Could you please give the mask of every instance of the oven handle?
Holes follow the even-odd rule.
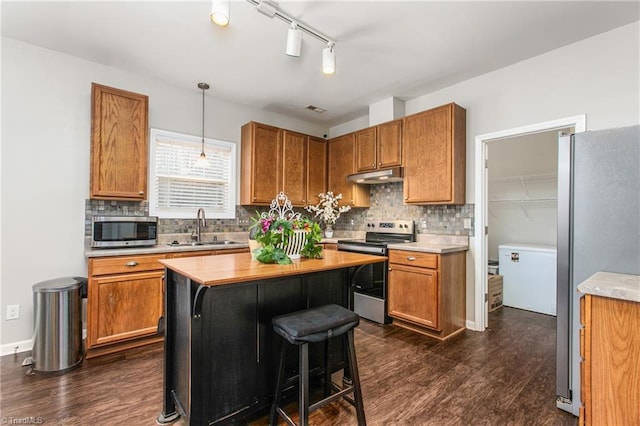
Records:
[[[345,244],[338,244],[337,248],[339,252],[340,251],[348,251],[352,252],[379,255],[385,255],[385,248],[380,247],[364,246],[360,246]]]

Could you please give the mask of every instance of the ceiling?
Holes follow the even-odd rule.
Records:
[[[301,57],[293,58],[284,54],[288,24],[276,18],[271,19],[257,12],[253,5],[242,0],[231,3],[230,25],[223,28],[209,22],[210,2],[184,2],[76,1],[56,2],[2,1],[1,35],[164,81],[171,85],[199,92],[197,82],[208,82],[212,88],[207,94],[222,99],[295,117],[318,124],[331,126],[368,114],[368,105],[393,96],[407,100],[632,22],[640,20],[640,2],[585,1],[547,2],[501,1],[497,2],[367,1],[279,1],[280,9],[336,41],[336,73],[330,77],[321,74],[321,53],[325,45],[316,39],[304,34]],[[321,114],[304,109],[311,104],[328,110]]]

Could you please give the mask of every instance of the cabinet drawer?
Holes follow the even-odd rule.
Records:
[[[91,276],[147,271],[163,270],[164,266],[157,261],[166,258],[165,253],[161,255],[149,255],[127,256],[122,256],[102,258],[91,258],[89,266]]]
[[[389,250],[389,263],[401,264],[409,266],[421,267],[433,269],[438,269],[438,260],[439,256],[436,254],[412,251],[394,250]]]

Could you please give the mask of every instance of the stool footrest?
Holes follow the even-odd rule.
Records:
[[[309,412],[313,411],[323,406],[343,397],[348,394],[354,392],[354,387],[350,387],[341,390],[309,406]]]

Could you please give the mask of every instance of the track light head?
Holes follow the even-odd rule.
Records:
[[[220,26],[224,26],[228,25],[229,21],[230,13],[230,4],[229,0],[212,0],[212,5],[210,15],[210,20],[214,23]]]
[[[327,75],[331,75],[335,73],[335,59],[334,42],[329,42],[326,48],[323,49],[322,56],[322,70],[323,74]]]
[[[259,0],[259,2],[256,7],[257,10],[261,13],[269,17],[269,18],[273,18],[278,10],[277,4],[275,2],[267,0]]]
[[[288,30],[287,36],[286,53],[287,55],[295,57],[299,57],[301,52],[302,32],[297,28],[297,24],[294,22],[292,22],[291,26]]]

